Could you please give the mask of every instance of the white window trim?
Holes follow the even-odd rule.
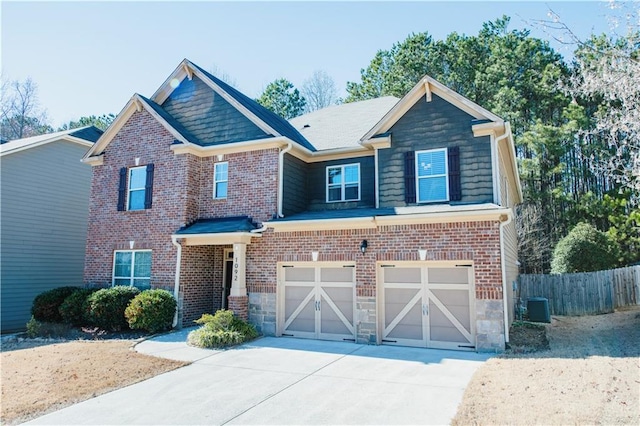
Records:
[[[449,185],[448,162],[448,148],[439,148],[437,149],[423,150],[415,152],[415,171],[416,199],[416,203],[427,203],[446,202],[450,200],[449,193]],[[443,174],[428,176],[420,177],[418,169],[419,156],[420,154],[438,152],[443,150],[445,154],[445,160],[444,158],[445,166],[445,173]],[[445,188],[446,194],[446,198],[442,199],[434,200],[421,200],[420,197],[419,185],[420,179],[428,179],[432,178],[443,177],[443,175],[446,179]]]
[[[145,194],[146,199],[146,172],[147,166],[141,166],[137,167],[132,167],[128,169],[127,180],[127,190],[126,211],[134,211],[145,210],[143,201],[143,207],[139,209],[130,209],[130,195],[132,191],[137,191],[142,190]],[[144,169],[145,177],[145,183],[143,187],[139,188],[131,188],[131,184],[132,180],[131,177],[133,170],[137,169]]]
[[[344,202],[361,201],[361,182],[360,163],[350,163],[352,164],[337,165],[327,166],[326,169],[326,202],[329,203]],[[346,167],[350,167],[352,166],[356,166],[358,171],[358,197],[355,199],[345,199],[346,189],[346,181],[344,178],[346,175],[344,171]],[[341,168],[342,172],[343,180],[341,184],[341,200],[329,200],[329,169]]]
[[[228,178],[229,170],[228,161],[224,162],[218,162],[214,164],[213,179],[213,198],[216,199],[226,199],[228,195],[229,188],[228,183]],[[224,180],[216,180],[216,176],[217,174],[216,169],[217,169],[219,165],[223,165],[224,164],[228,165],[227,166],[227,170],[226,179]],[[223,197],[222,196],[218,196],[216,192],[217,187],[217,183],[223,183],[223,182],[227,183],[227,195]]]
[[[112,286],[115,286],[116,279],[129,279],[129,286],[133,286],[134,279],[148,279],[150,283],[151,277],[134,277],[135,265],[135,255],[132,253],[141,252],[153,252],[149,248],[144,250],[115,250],[113,255],[112,276]],[[116,257],[116,253],[131,252],[132,254],[131,275],[128,277],[120,276],[116,277],[115,275]]]

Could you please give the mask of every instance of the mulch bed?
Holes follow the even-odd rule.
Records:
[[[547,337],[546,329],[545,325],[523,321],[515,321],[510,328],[509,337],[509,343],[507,353],[528,353],[549,350],[549,341]]]

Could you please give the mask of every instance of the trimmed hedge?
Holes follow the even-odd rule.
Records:
[[[76,290],[65,299],[58,309],[63,322],[76,326],[86,325],[88,321],[87,315],[88,305],[88,298],[99,289],[94,289],[82,288]]]
[[[171,328],[177,305],[175,299],[171,293],[165,290],[157,289],[143,291],[133,298],[125,310],[124,314],[130,328],[147,330],[152,333],[167,330]]]
[[[40,294],[34,299],[31,310],[31,313],[35,320],[41,322],[62,322],[63,319],[59,311],[60,307],[66,298],[80,288],[78,287],[66,286],[68,287],[61,287],[46,291]]]
[[[87,318],[91,324],[103,329],[113,331],[117,331],[128,328],[128,324],[124,314],[127,307],[133,298],[141,292],[136,287],[124,286],[116,286],[105,289],[101,289],[89,296],[87,303]]]
[[[215,315],[205,314],[195,322],[204,326],[189,333],[187,341],[189,345],[205,348],[218,348],[241,343],[251,340],[259,336],[256,329],[250,324],[234,316],[232,312],[227,310],[218,310]]]

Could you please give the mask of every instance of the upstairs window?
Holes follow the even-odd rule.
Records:
[[[118,199],[118,211],[132,210],[130,211],[149,209],[152,207],[152,195],[154,168],[154,164],[149,164],[145,166],[127,168],[123,167],[120,171],[120,175]]]
[[[448,201],[449,197],[447,148],[422,151],[415,152],[416,167],[417,203],[431,202]]]
[[[150,289],[151,263],[151,250],[128,250],[126,251],[115,251],[114,256],[113,278],[112,283],[114,285],[134,286],[143,289]]]
[[[354,201],[360,200],[360,164],[348,164],[350,165],[332,166],[327,167],[327,202]]]
[[[228,162],[221,162],[214,165],[214,186],[213,199],[223,199],[227,198],[228,180]]]
[[[128,186],[128,201],[127,210],[140,210],[144,209],[145,192],[146,182],[146,166],[144,167],[135,167],[129,169]]]

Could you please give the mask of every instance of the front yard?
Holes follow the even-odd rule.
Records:
[[[527,354],[509,354],[491,359],[477,371],[466,390],[463,400],[452,423],[457,425],[532,424],[617,424],[640,425],[640,305],[611,314],[582,317],[553,317],[552,322],[547,328],[550,350]]]
[[[1,424],[16,424],[112,390],[132,384],[185,365],[185,363],[142,355],[130,349],[133,340],[113,340],[93,341],[79,340],[33,347],[34,342],[27,341],[19,343],[3,343],[1,358]]]

